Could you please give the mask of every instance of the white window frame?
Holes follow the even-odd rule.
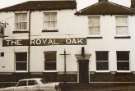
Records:
[[[44,66],[43,69],[44,67],[44,72],[57,72],[57,53],[59,53],[55,50],[47,50],[43,52],[44,59],[43,63],[44,61]],[[56,52],[56,69],[54,70],[46,70],[45,67],[45,52],[51,52],[54,51]]]
[[[88,26],[89,34],[91,37],[94,36],[101,36],[101,16],[97,15],[91,15],[93,16],[88,16]],[[90,18],[94,18],[97,17],[99,18],[99,26],[91,26],[90,23]],[[90,31],[91,31],[90,28],[98,28],[99,30],[98,31],[100,32],[93,34],[90,33]]]
[[[43,12],[43,30],[50,31],[57,30],[58,26],[58,12],[56,11],[45,11],[47,12]],[[56,26],[52,28],[50,28],[44,23],[47,22],[45,19],[45,13],[56,13],[56,21],[48,21],[49,22],[56,22]],[[46,28],[46,26],[47,26],[47,27]]]
[[[29,25],[29,13],[26,11],[21,11],[19,12],[20,11],[14,13],[15,20],[14,18],[15,23],[15,27],[14,25],[15,28],[15,31],[28,31]],[[26,16],[26,21],[23,22],[28,23],[26,25],[26,29],[18,29],[16,26],[17,21],[16,18],[16,14],[26,14],[27,18]]]
[[[131,51],[127,50],[124,50],[120,51],[116,51],[116,68],[117,72],[121,73],[126,72],[127,73],[131,72],[131,70],[130,59]],[[118,70],[117,61],[118,63],[117,56],[117,52],[125,52],[123,51],[129,52],[129,61],[128,59],[129,65],[129,70]]]
[[[109,72],[109,67],[110,69],[109,65],[110,67],[109,62],[109,51],[103,50],[99,51],[95,51],[95,60],[96,64],[95,62],[96,70],[96,72],[104,72],[102,73],[106,72]],[[108,69],[106,70],[97,70],[97,63],[96,56],[96,52],[107,52],[108,54]]]
[[[129,17],[126,15],[119,15],[115,16],[115,30],[116,30],[115,32],[116,36],[120,37],[119,36],[121,37],[124,36],[129,36]],[[126,17],[127,21],[127,25],[126,26],[122,25],[117,25],[117,18],[119,17]],[[127,30],[125,34],[121,34],[117,33],[117,28],[120,27],[118,28],[122,27],[125,28],[123,27],[127,28]]]
[[[14,62],[15,66],[14,64],[15,70],[15,72],[19,73],[18,72],[20,73],[21,71],[21,73],[28,72],[28,52],[24,51],[18,51],[14,53],[14,57],[15,63]],[[17,70],[16,67],[16,53],[27,53],[27,58],[26,62],[27,64],[26,65],[27,69],[25,70]]]

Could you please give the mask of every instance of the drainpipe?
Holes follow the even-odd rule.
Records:
[[[29,10],[29,27],[28,40],[28,72],[30,76],[30,60],[31,54],[30,56],[31,52],[31,47],[30,43],[31,37],[31,10]]]

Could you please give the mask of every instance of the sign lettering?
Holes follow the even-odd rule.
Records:
[[[87,43],[86,39],[84,38],[55,38],[57,39],[51,38],[42,38],[40,39],[33,39],[29,41],[28,39],[7,39],[3,40],[3,46],[30,46],[28,45],[33,46],[42,46],[57,45],[86,45]]]

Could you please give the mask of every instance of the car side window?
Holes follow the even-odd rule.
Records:
[[[27,86],[27,81],[20,81],[18,85],[19,86]]]
[[[28,83],[28,85],[36,85],[38,83],[34,80],[29,80]]]

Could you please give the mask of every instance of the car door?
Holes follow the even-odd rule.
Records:
[[[20,81],[16,87],[15,86],[14,91],[27,91],[27,81]]]
[[[38,82],[37,84],[36,80],[29,80],[28,82],[27,91],[38,91]]]

